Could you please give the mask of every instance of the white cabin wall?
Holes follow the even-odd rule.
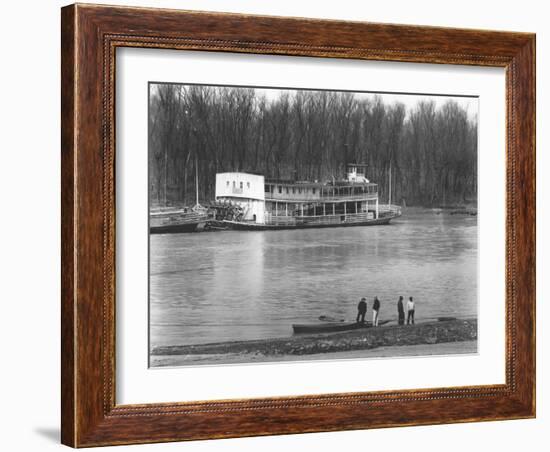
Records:
[[[227,200],[239,206],[243,209],[244,215],[243,220],[256,222],[261,224],[265,223],[265,209],[264,176],[237,172],[219,173],[216,176],[216,185],[215,194],[216,200]],[[240,188],[241,182],[243,189]]]
[[[264,184],[264,176],[246,173],[236,172],[229,172],[227,173],[220,173],[216,174],[216,187],[215,194],[216,198],[221,197],[226,197],[245,198],[265,201]],[[241,192],[240,185],[241,181],[243,185],[243,188]]]

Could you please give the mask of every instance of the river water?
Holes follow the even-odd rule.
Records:
[[[155,235],[150,235],[150,346],[167,345],[181,345],[286,336],[292,334],[291,324],[315,322],[321,314],[349,320],[355,319],[357,303],[362,296],[367,297],[369,318],[374,296],[378,296],[381,302],[380,319],[396,319],[396,303],[399,295],[415,297],[417,321],[440,316],[474,317],[477,312],[477,220],[475,216],[457,215],[425,209],[406,209],[402,217],[385,226],[267,231],[228,231]]]

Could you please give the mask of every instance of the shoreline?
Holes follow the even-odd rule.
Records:
[[[300,357],[297,359],[317,359],[321,355],[337,356],[336,354],[359,352],[378,349],[397,351],[400,347],[411,346],[423,346],[422,354],[429,354],[430,349],[438,348],[436,344],[451,343],[477,343],[477,319],[455,319],[444,321],[431,321],[409,325],[393,325],[361,329],[343,332],[295,335],[281,338],[226,342],[191,345],[157,346],[150,353],[151,361],[155,361],[162,365],[172,365],[159,363],[168,360],[168,357],[185,357],[186,359],[172,358],[172,360],[191,362],[212,361],[225,362],[223,356],[234,357],[226,361],[238,362],[279,360],[283,357]],[[369,355],[377,354],[372,351]],[[402,353],[394,353],[398,356]]]
[[[478,354],[477,340],[467,341],[440,343],[432,345],[426,344],[378,347],[374,349],[321,353],[313,355],[279,355],[267,356],[256,354],[245,355],[236,353],[199,355],[156,355],[150,357],[150,369],[171,367],[190,366],[237,365],[250,365],[295,362],[313,362],[339,360],[368,359],[391,359],[437,357],[448,357]]]

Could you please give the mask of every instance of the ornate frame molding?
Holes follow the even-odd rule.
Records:
[[[531,34],[222,14],[84,5],[72,5],[62,9],[62,409],[62,442],[73,447],[321,431],[533,417],[535,413],[535,37]],[[253,399],[122,406],[115,403],[115,145],[115,68],[117,47],[140,47],[254,53],[505,67],[506,71],[507,146],[506,255],[506,384],[500,385]]]

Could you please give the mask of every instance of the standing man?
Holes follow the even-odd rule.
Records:
[[[373,326],[378,326],[379,311],[380,307],[380,302],[378,298],[376,297],[374,298],[373,309],[373,320],[372,322]]]
[[[399,325],[403,325],[405,320],[405,315],[403,301],[403,296],[400,296],[397,304],[398,316],[398,323]]]
[[[413,300],[413,298],[411,295],[407,304],[408,315],[407,318],[407,326],[410,323],[414,324],[415,323],[414,319],[415,309],[415,304]]]
[[[367,307],[366,298],[362,297],[357,307],[358,311],[356,322],[359,323],[359,322],[364,323],[365,321],[365,314],[366,316]]]

